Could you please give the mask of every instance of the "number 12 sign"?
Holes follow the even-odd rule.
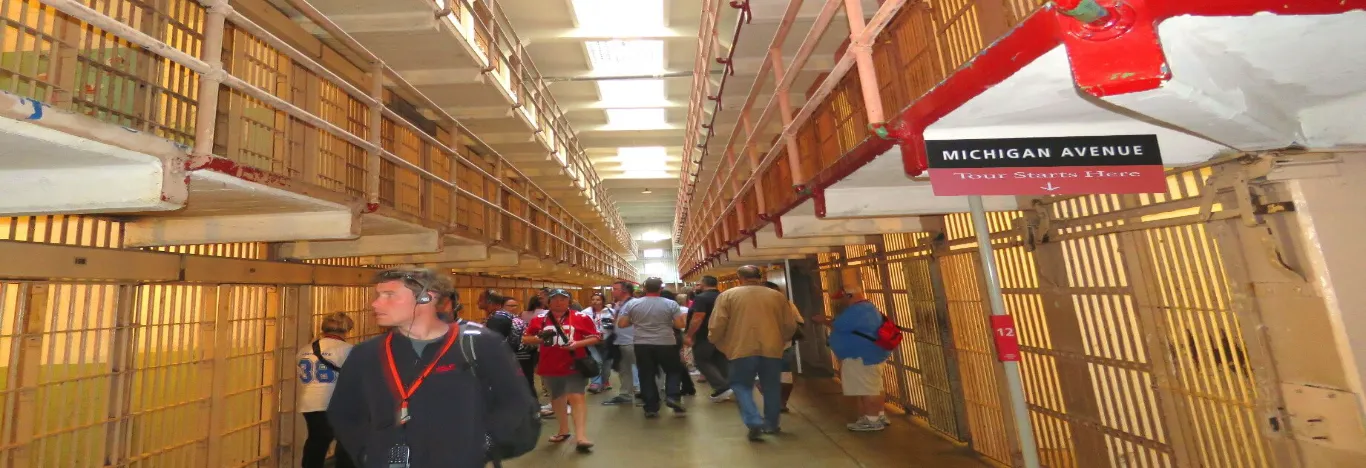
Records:
[[[1002,362],[1016,362],[1020,361],[1020,348],[1015,324],[1012,316],[1008,315],[992,315],[990,319],[998,360]]]

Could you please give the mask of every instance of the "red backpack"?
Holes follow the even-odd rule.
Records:
[[[886,314],[882,314],[883,321],[877,330],[877,336],[875,337],[855,330],[854,334],[874,342],[878,347],[888,350],[896,350],[900,345],[903,338],[902,331]]]

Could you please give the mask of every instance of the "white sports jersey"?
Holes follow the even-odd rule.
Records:
[[[320,363],[315,355],[310,342],[301,348],[297,356],[297,376],[300,382],[299,412],[308,412],[325,411],[334,390],[339,371]],[[344,367],[345,361],[354,346],[344,341],[326,337],[321,339],[319,346],[322,355],[330,361]]]

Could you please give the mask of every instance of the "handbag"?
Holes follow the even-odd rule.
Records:
[[[574,357],[574,351],[570,350],[574,368],[582,376],[586,378],[591,378],[600,375],[600,368],[598,362],[589,355],[586,349],[583,357]],[[558,322],[552,313],[547,313],[547,316],[550,320],[557,334],[567,343],[574,341],[566,335]]]

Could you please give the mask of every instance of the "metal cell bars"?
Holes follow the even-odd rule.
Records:
[[[382,329],[376,324],[370,304],[374,298],[374,288],[362,286],[316,286],[311,288],[312,292],[311,302],[312,310],[308,312],[311,317],[310,336],[319,336],[323,316],[342,311],[353,320],[353,327],[346,339],[355,344],[382,333]]]
[[[1001,364],[997,361],[987,317],[986,297],[981,283],[983,279],[977,254],[973,252],[956,252],[938,258],[943,277],[943,287],[956,359],[961,377],[963,397],[972,446],[975,451],[1000,463],[1010,464],[1015,449],[1002,405],[1004,400]]]
[[[401,212],[419,216],[424,215],[425,196],[423,178],[418,174],[400,167],[399,163],[382,158],[380,162],[380,205],[394,208]],[[427,148],[414,132],[401,126],[388,118],[382,120],[381,131],[382,146],[397,157],[415,166],[427,169],[431,166],[424,161],[424,153]]]
[[[940,62],[934,12],[924,2],[904,8],[887,28],[884,38],[873,51],[878,70],[898,70],[898,73],[879,73],[879,87],[885,110],[901,110],[927,92],[945,76]]]
[[[271,106],[270,119],[264,113],[249,109],[259,109],[242,98],[239,106],[227,105],[220,113],[233,114],[223,123],[227,128],[220,133],[222,151],[232,158],[247,160],[242,162],[280,175],[299,176],[301,170],[306,181],[309,169],[320,165],[313,162],[311,155],[320,153],[309,149],[307,132],[290,128],[295,122],[322,131],[362,147],[371,145],[366,136],[355,133],[354,129],[342,128],[327,120],[319,118],[305,101],[316,99],[311,92],[301,96],[292,90],[308,88],[290,85],[287,76],[294,67],[320,69],[316,63],[295,62],[286,67],[278,64],[287,63],[287,57],[305,57],[299,52],[286,48],[274,49],[261,45],[258,62],[270,66],[257,68],[266,69],[276,75],[276,83],[244,69],[249,51],[246,43],[258,40],[278,45],[278,41],[262,35],[268,33],[239,15],[234,15],[232,19],[236,32],[238,26],[253,31],[249,40],[241,37],[244,33],[229,33],[229,56],[225,59],[235,72],[228,77],[229,97],[236,93],[245,93]],[[134,20],[121,34],[148,43],[173,40],[185,43],[166,53],[184,64],[174,70],[189,69],[203,72],[208,68],[205,63],[194,58],[199,42],[189,43],[187,38],[198,40],[198,28],[202,27],[203,7],[187,0],[179,0],[172,9],[177,19],[173,23],[185,31],[143,30],[141,20]],[[380,157],[403,166],[403,171],[411,171],[430,181],[450,186],[445,175],[433,174],[425,168],[411,163],[389,152],[381,152]],[[101,11],[61,0],[62,7],[96,19]],[[132,79],[136,79],[140,87],[149,87],[160,75],[153,73],[146,76],[127,75]],[[268,153],[265,139],[249,138],[250,134],[270,134]],[[304,142],[289,141],[287,137],[296,134],[305,134]],[[354,171],[347,171],[347,184],[354,182]],[[348,194],[365,188],[359,187],[345,187]],[[350,92],[356,89],[350,85],[335,83]],[[325,74],[326,80],[340,80],[333,74]],[[423,139],[433,144],[433,138],[421,133]],[[111,18],[106,17],[101,24],[112,23]],[[401,121],[405,127],[412,127],[407,121]],[[259,117],[245,114],[260,113]],[[278,82],[283,75],[287,81]],[[194,85],[190,83],[186,88],[193,89]]]
[[[275,447],[270,432],[276,410],[277,401],[273,398],[279,367],[278,297],[274,287],[258,286],[226,285],[220,287],[217,327],[227,327],[226,342],[214,343],[215,355],[226,355],[215,362],[215,367],[225,364],[226,370],[216,370],[215,377],[225,371],[226,379],[214,382],[215,392],[222,392],[222,396],[214,395],[215,412],[222,411],[222,422],[214,435],[222,446],[219,466],[242,466],[251,465],[270,457]],[[217,328],[218,338],[225,338],[223,331]]]
[[[886,292],[892,297],[892,305],[884,311],[906,334],[896,356],[887,367],[899,374],[898,379],[904,380],[898,402],[910,412],[922,415],[926,414],[922,372],[918,354],[914,343],[916,307],[920,305],[914,302],[909,291],[912,286],[908,285],[904,262],[905,254],[895,254],[888,252],[886,258],[887,284],[890,289]],[[934,304],[932,297],[930,307]],[[886,246],[891,251],[891,245]]]
[[[467,0],[450,5],[455,16],[455,22],[465,35],[475,37],[475,47],[488,63],[496,80],[503,84],[520,104],[517,110],[540,130],[537,135],[557,156],[574,177],[584,182],[580,188],[586,189],[585,197],[599,201],[596,205],[601,212],[609,231],[617,233],[617,240],[633,252],[633,243],[614,205],[606,202],[607,196],[600,183],[600,179],[593,165],[587,161],[584,153],[562,110],[546,86],[545,80],[525,50],[498,4],[473,3]]]
[[[241,164],[292,178],[301,176],[305,165],[303,153],[292,153],[288,144],[289,128],[296,123],[287,113],[235,89],[221,89],[220,99],[228,105],[219,107],[218,126],[227,128],[216,132],[215,146],[225,148],[222,154]],[[227,72],[258,88],[287,101],[297,101],[304,96],[293,96],[288,85],[294,68],[288,56],[272,47],[264,41],[237,27],[228,26],[224,39],[224,66]]]
[[[107,466],[148,467],[171,466],[205,466],[209,464],[204,446],[211,437],[207,423],[210,419],[212,383],[211,361],[214,342],[214,321],[218,305],[214,286],[158,284],[135,287],[131,319],[118,330],[127,334],[132,352],[130,369],[120,373],[125,397],[122,410],[114,414],[112,423],[117,431]]]
[[[917,301],[910,291],[922,285],[909,284],[905,262],[919,254],[923,256],[928,253],[928,248],[922,248],[917,252],[911,251],[917,239],[922,238],[924,233],[899,233],[882,235],[881,246],[884,250],[878,261],[885,267],[886,276],[883,280],[886,288],[885,294],[891,298],[891,305],[884,311],[907,335],[887,367],[897,374],[896,379],[901,385],[898,401],[907,411],[928,418],[924,386],[923,372],[915,342],[917,308],[926,304]],[[931,293],[929,307],[934,308],[935,302]]]
[[[0,407],[0,413],[5,415],[0,421],[0,466],[11,466],[16,464],[15,449],[21,433],[16,427],[18,418],[12,416],[17,414],[20,406],[19,392],[22,357],[17,353],[27,327],[19,322],[22,308],[27,308],[29,291],[24,283],[0,282],[0,366]]]
[[[1097,425],[1074,425],[1073,430],[1101,433],[1087,436],[1086,440],[1102,439],[1105,447],[1078,446],[1091,450],[1106,450],[1107,463],[1123,466],[1171,466],[1170,450],[1156,395],[1153,391],[1153,368],[1148,356],[1148,344],[1133,300],[1131,282],[1125,269],[1125,259],[1118,239],[1113,233],[1064,240],[1060,246],[1066,276],[1062,291],[1075,315],[1090,382],[1094,392],[1093,410],[1077,408],[1082,414],[1094,411]],[[1092,458],[1098,454],[1090,453],[1085,457]],[[1071,391],[1084,391],[1083,386]]]
[[[1192,464],[1214,467],[1270,467],[1269,449],[1259,433],[1255,405],[1257,389],[1238,318],[1230,306],[1228,286],[1219,250],[1201,224],[1156,228],[1134,233],[1141,250],[1135,253],[1136,260],[1155,273],[1142,290],[1138,308],[1141,316],[1151,316],[1156,323],[1153,330],[1170,351],[1169,376],[1156,385],[1173,398],[1177,419],[1169,423],[1179,435]]]
[[[113,389],[116,379],[111,375],[118,370],[113,354],[126,348],[116,346],[115,319],[120,302],[121,286],[109,284],[26,283],[0,283],[0,366],[0,399],[5,417],[0,419],[0,463],[9,466],[102,466],[108,447],[106,422],[119,396]]]
[[[420,192],[424,194],[423,203],[427,204],[427,217],[436,221],[443,226],[450,226],[455,220],[455,189],[429,180],[422,180],[423,185]],[[424,151],[424,156],[429,162],[423,166],[428,167],[434,174],[455,174],[455,159],[460,156],[449,155],[439,150],[429,149]],[[444,141],[452,141],[449,131],[440,128],[437,132],[438,137]],[[459,182],[452,176],[452,181],[458,186]]]
[[[0,5],[3,16],[0,20],[0,68],[7,72],[0,79],[0,89],[47,102],[110,122],[154,133],[159,136],[184,143],[192,139],[197,79],[193,74],[106,32],[89,27],[33,0],[4,0]],[[96,8],[184,52],[197,53],[201,40],[191,26],[202,20],[202,9],[196,12],[185,8],[186,0],[161,3],[161,8],[150,8],[146,3],[117,0],[97,3]]]
[[[67,215],[46,215],[38,216],[0,217],[0,240],[13,241],[21,241],[94,247],[123,248],[123,223],[105,218]]]
[[[338,257],[336,258],[310,259],[306,260],[302,260],[303,263],[316,265],[337,266],[357,267],[368,266],[364,264],[365,257]]]
[[[143,248],[147,250],[192,255],[261,260],[267,260],[269,250],[267,243],[246,242],[240,243],[202,244],[188,245],[162,246]]]
[[[291,133],[291,145],[303,144],[303,148],[291,148],[306,155],[311,147],[316,147],[315,170],[311,181],[306,176],[305,181],[334,191],[356,197],[364,197],[366,163],[367,153],[365,149],[348,140],[332,134],[322,129],[299,125],[293,127],[296,133]],[[326,121],[356,135],[365,135],[369,109],[365,102],[357,99],[335,84],[323,79],[294,61],[292,75],[294,84],[291,94],[306,96],[307,109]]]
[[[820,267],[819,272],[821,291],[822,296],[827,297],[839,283],[838,271],[830,269],[828,265],[842,257],[842,255],[834,253],[817,253],[817,260]],[[832,303],[828,300],[822,300],[824,316],[834,318],[834,312]]]
[[[59,23],[55,10],[43,6],[35,0],[0,0],[0,6],[5,13],[0,19],[0,47],[4,54],[0,67],[5,73],[0,78],[0,89],[26,97],[37,99],[47,99],[53,94],[64,94],[69,101],[73,88],[61,89],[57,82],[61,75],[53,75],[52,68],[60,62],[69,69],[73,68],[70,60],[53,60],[47,57],[70,57],[69,47],[62,44],[63,40],[69,41],[80,32]]]
[[[998,268],[1003,299],[1007,313],[1014,318],[1021,351],[1020,373],[1041,462],[1050,467],[1077,467],[1073,433],[1059,370],[1058,355],[1054,350],[1044,296],[1039,288],[1040,282],[1033,252],[1022,245],[1023,237],[1013,232],[995,246],[994,255]],[[1007,216],[992,218],[992,225],[1003,225],[1010,216],[1017,217],[1022,213],[1012,212]]]
[[[912,395],[922,395],[921,407],[925,410],[925,418],[931,427],[954,439],[965,440],[967,428],[960,426],[959,412],[963,410],[956,395],[961,389],[957,370],[952,363],[954,352],[947,309],[939,306],[940,296],[936,291],[937,265],[928,247],[918,252],[912,252],[897,262],[902,270],[912,308],[910,325],[914,331],[912,335],[914,352],[919,374],[908,374],[909,390]]]
[[[979,22],[988,18],[979,18],[980,3],[997,0],[929,0],[930,8],[934,15],[937,47],[940,57],[941,73],[946,76],[980,52],[985,45],[996,38],[983,38],[984,29]]]
[[[1013,26],[1024,20],[1028,15],[1051,0],[1006,0],[1006,7],[1008,10],[1009,25]]]

